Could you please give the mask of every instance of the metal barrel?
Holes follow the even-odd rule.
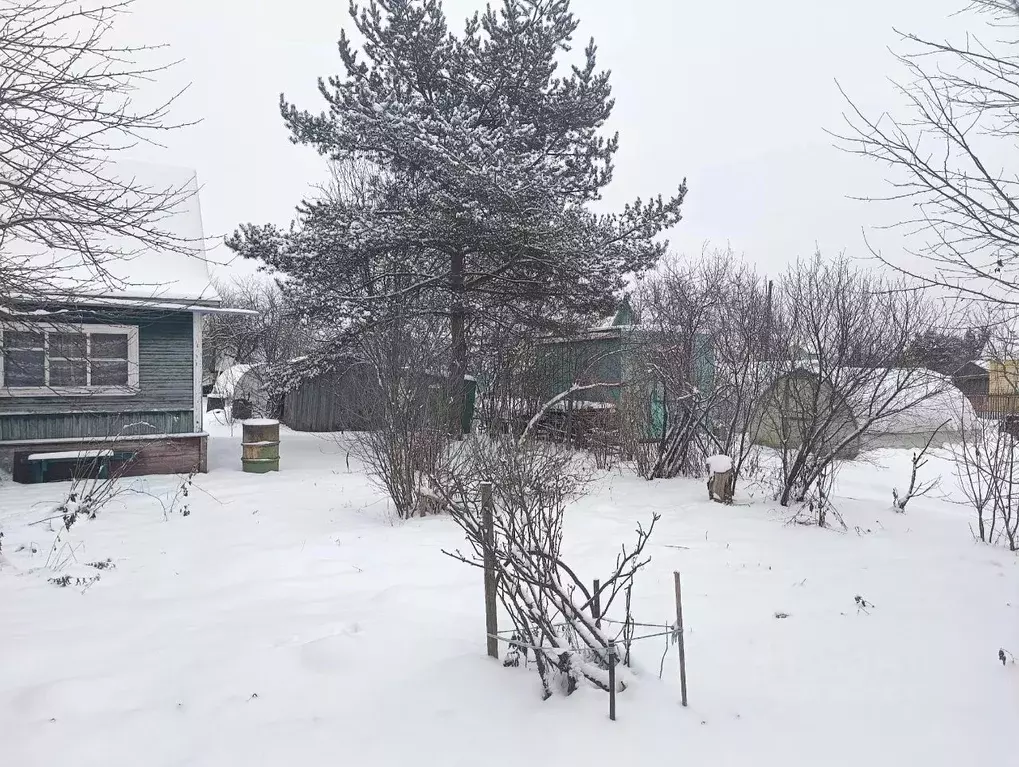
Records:
[[[264,473],[272,471],[279,471],[280,445],[280,427],[278,421],[270,419],[250,419],[242,422],[242,468],[244,472],[257,473]]]

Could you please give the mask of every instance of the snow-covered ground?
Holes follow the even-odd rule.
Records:
[[[1019,665],[1000,665],[999,647],[1019,654],[1019,567],[1015,555],[971,541],[966,510],[936,498],[915,498],[904,515],[891,512],[891,487],[908,477],[908,453],[882,453],[879,466],[857,465],[843,470],[837,492],[849,533],[794,526],[762,499],[729,508],[708,502],[702,481],[647,482],[618,472],[607,475],[568,513],[565,557],[591,579],[604,572],[639,521],[663,514],[651,546],[652,562],[634,590],[637,620],[666,623],[674,617],[672,571],[683,571],[690,707],[679,706],[675,648],[669,648],[659,683],[662,639],[646,640],[635,652],[643,673],[619,698],[618,722],[608,722],[605,694],[590,689],[542,703],[535,673],[506,669],[486,658],[480,573],[445,557],[439,549],[461,545],[459,531],[444,517],[392,524],[386,502],[336,443],[320,437],[284,431],[280,474],[253,475],[240,472],[240,436],[220,429],[210,442],[210,467],[178,511],[164,515],[179,480],[155,477],[136,482],[138,493],[120,496],[95,521],[81,521],[70,531],[76,561],[63,570],[80,575],[85,562],[114,560],[90,588],[57,588],[45,564],[54,533],[30,522],[44,518],[67,486],[0,484],[0,517],[5,561],[0,568],[0,765],[408,765],[741,765],[757,767],[809,765],[984,766],[1018,764]],[[927,470],[947,472],[947,463],[932,461]],[[856,595],[873,606],[859,611]]]

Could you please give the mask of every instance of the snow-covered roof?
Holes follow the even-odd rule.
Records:
[[[924,369],[893,368],[868,371],[846,368],[847,379],[857,381],[864,379],[847,398],[857,422],[868,420],[876,415],[879,419],[867,430],[874,434],[926,434],[938,429],[957,431],[977,419],[971,403],[947,376]]]
[[[976,421],[977,416],[970,402],[952,382],[950,377],[922,368],[888,368],[868,369],[845,367],[833,370],[826,374],[836,393],[845,399],[857,424],[875,420],[866,431],[872,435],[887,434],[928,434],[939,428],[943,431],[960,431]],[[775,378],[776,382],[789,375],[817,376],[817,363],[800,363],[794,370],[781,372]]]
[[[134,179],[133,184],[156,190],[185,190],[177,204],[164,212],[152,225],[177,243],[171,250],[145,247],[135,241],[110,235],[102,240],[103,249],[126,255],[103,260],[103,275],[80,253],[47,247],[41,243],[7,242],[4,256],[39,274],[46,275],[46,297],[129,303],[138,301],[178,306],[194,302],[216,306],[220,300],[212,285],[207,260],[197,178],[193,170],[134,162],[118,162],[112,172],[119,178]]]
[[[254,366],[250,364],[235,364],[221,372],[217,378],[210,394],[210,396],[228,399],[234,398],[237,388],[242,382],[245,377]]]

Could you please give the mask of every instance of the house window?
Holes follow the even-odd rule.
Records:
[[[132,394],[138,389],[138,329],[132,326],[86,325],[49,326],[27,325],[0,327],[0,396],[53,396],[83,394]]]

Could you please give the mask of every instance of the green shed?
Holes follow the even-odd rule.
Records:
[[[576,386],[576,391],[557,404],[556,411],[592,415],[601,412],[616,412],[624,404],[646,409],[646,440],[660,440],[670,405],[676,407],[676,396],[688,393],[691,386],[702,392],[710,392],[713,382],[713,363],[710,339],[706,334],[693,334],[691,344],[673,334],[644,329],[637,323],[630,302],[624,298],[613,316],[597,326],[572,336],[546,339],[540,342],[537,357],[537,398],[545,403]],[[684,392],[669,391],[657,361],[668,360],[674,354],[675,369],[682,371]]]

